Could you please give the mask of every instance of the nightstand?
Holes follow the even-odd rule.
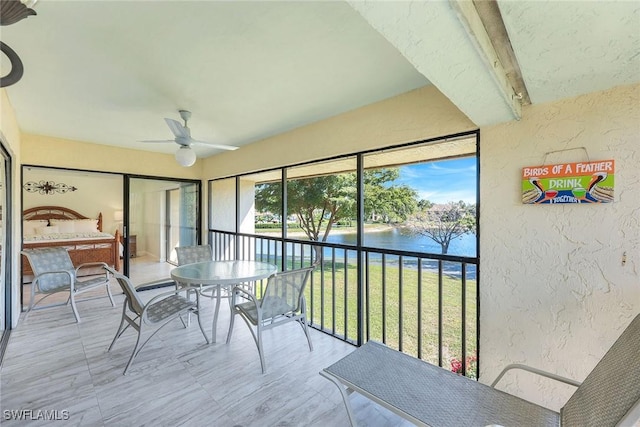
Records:
[[[131,258],[133,258],[137,257],[137,236],[135,235],[130,235],[129,238],[129,254]]]
[[[137,256],[137,235],[130,235],[129,238],[129,254],[130,258],[138,257]],[[125,237],[121,236],[121,243],[124,243],[124,238]]]

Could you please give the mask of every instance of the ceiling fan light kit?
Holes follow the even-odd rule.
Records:
[[[178,163],[179,164],[184,167],[189,167],[193,165],[196,160],[196,156],[195,152],[188,145],[184,145],[179,148],[175,154],[175,158]]]
[[[214,148],[225,150],[235,150],[239,147],[196,140],[191,137],[191,133],[187,123],[191,116],[191,112],[186,110],[178,110],[179,114],[184,121],[184,126],[176,120],[168,118],[164,119],[174,136],[174,140],[146,140],[140,142],[151,143],[159,143],[174,142],[180,145],[180,149],[176,152],[175,157],[178,163],[185,167],[192,166],[196,160],[196,154],[191,148],[191,144],[196,144],[208,146]]]

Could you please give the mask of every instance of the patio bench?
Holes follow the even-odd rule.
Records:
[[[497,378],[491,386],[486,385],[405,354],[374,341],[370,341],[330,366],[322,370],[320,374],[334,383],[341,392],[351,425],[356,426],[356,420],[349,402],[349,395],[355,391],[418,426],[488,426],[492,425],[509,426],[630,426],[640,419],[640,353],[640,315],[638,315],[582,383],[521,365],[509,365]],[[556,412],[493,388],[508,369],[522,369],[578,387],[560,413]]]

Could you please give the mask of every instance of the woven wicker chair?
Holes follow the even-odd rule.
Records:
[[[273,328],[290,321],[297,321],[301,326],[307,339],[310,351],[314,351],[308,329],[306,313],[306,303],[304,295],[304,290],[310,275],[315,266],[306,268],[292,270],[275,274],[269,278],[261,299],[258,298],[241,285],[236,285],[232,291],[232,314],[226,343],[230,342],[233,329],[235,316],[240,315],[250,329],[258,349],[263,374],[266,373],[266,368],[262,338],[262,332],[267,329]]]
[[[47,247],[49,248],[26,249],[21,252],[28,259],[35,277],[31,284],[31,294],[27,314],[40,302],[49,296],[61,292],[69,292],[69,297],[65,304],[71,303],[72,310],[77,322],[81,321],[76,305],[76,295],[104,286],[106,290],[112,306],[115,306],[109,285],[110,281],[109,273],[101,268],[108,265],[102,262],[84,263],[75,268],[67,250],[62,247]],[[78,279],[79,273],[90,269],[94,270],[100,267],[99,274],[93,274],[87,279]],[[64,304],[53,304],[39,307],[39,309],[63,305]],[[34,303],[36,294],[45,295]]]
[[[210,343],[200,321],[199,310],[199,295],[195,294],[197,298],[195,302],[178,294],[187,290],[184,288],[158,294],[145,304],[140,298],[130,279],[112,269],[107,268],[118,282],[125,294],[121,323],[111,344],[107,350],[110,351],[120,336],[131,326],[138,332],[136,343],[123,373],[125,376],[134,359],[150,339],[163,327],[173,320],[180,318],[183,314],[192,313],[196,315],[200,329],[208,345]],[[151,334],[141,343],[141,339],[146,330],[152,330]]]
[[[392,349],[372,340],[319,373],[336,384],[341,392],[351,424],[356,425],[355,417],[349,402],[348,394],[355,391],[369,398],[419,426],[559,426],[578,427],[633,426],[640,421],[640,314],[626,329],[582,383],[519,364],[507,366],[490,387]],[[575,386],[576,390],[559,413],[527,401],[494,388],[503,375],[511,369],[521,369]]]

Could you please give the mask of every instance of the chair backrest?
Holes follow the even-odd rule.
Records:
[[[300,269],[291,270],[275,274],[269,278],[261,302],[261,307],[264,314],[264,318],[268,318],[292,312],[295,313],[300,311],[302,302],[304,298],[304,291],[310,275],[315,267],[309,267]]]
[[[40,277],[41,274],[56,271],[70,271],[72,280],[75,280],[75,269],[68,252],[64,247],[49,247],[47,248],[26,249],[21,252],[27,257],[33,271],[40,291],[46,292],[70,286],[70,276],[64,273],[56,274],[50,274]]]
[[[629,325],[604,356],[582,383],[561,410],[561,426],[615,426],[640,400],[640,314]]]
[[[176,252],[178,261],[178,265],[182,265],[200,262],[208,261],[212,261],[212,249],[210,245],[197,245],[193,246],[186,246],[176,247]]]
[[[140,298],[134,286],[128,277],[124,276],[114,269],[110,267],[103,267],[113,275],[122,289],[126,297],[126,302],[129,306],[129,309],[136,314],[141,315],[144,309],[144,303]]]

